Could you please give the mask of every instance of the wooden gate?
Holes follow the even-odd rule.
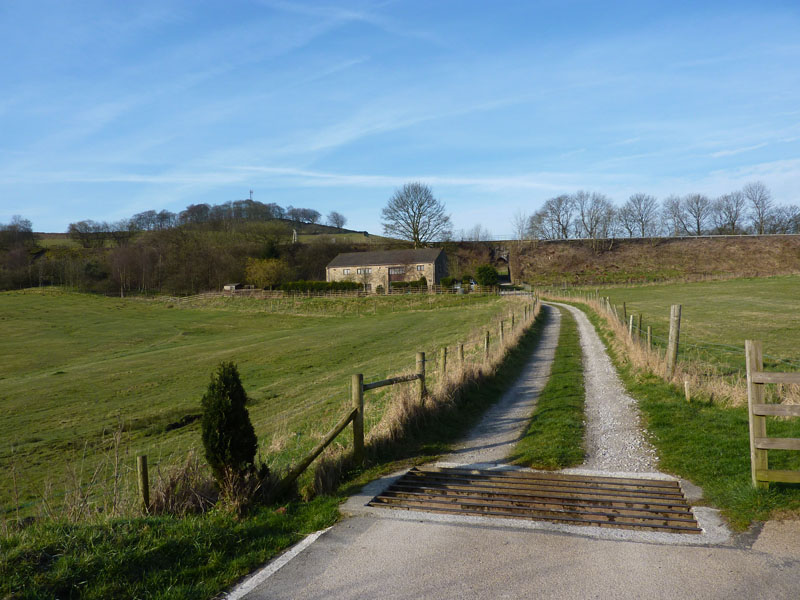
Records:
[[[773,438],[767,436],[766,423],[766,416],[791,417],[800,417],[800,405],[788,405],[777,403],[764,403],[764,384],[800,384],[800,373],[780,373],[763,371],[763,360],[762,345],[760,341],[745,341],[751,462],[751,470],[753,485],[760,488],[768,488],[770,482],[800,483],[800,471],[784,470],[769,470],[767,450],[800,450],[800,438]]]

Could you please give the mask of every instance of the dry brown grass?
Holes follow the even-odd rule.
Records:
[[[195,513],[202,513],[214,506],[220,496],[213,477],[207,464],[199,458],[194,451],[190,451],[183,464],[165,466],[157,470],[155,479],[150,496],[150,514],[169,514],[182,516]]]
[[[660,281],[695,281],[718,276],[759,277],[800,272],[800,235],[754,237],[686,238],[621,239],[596,241],[584,240],[569,240],[546,242],[525,242],[517,248],[517,275],[525,281],[535,281],[541,284],[559,284],[564,281],[572,283],[614,283]]]

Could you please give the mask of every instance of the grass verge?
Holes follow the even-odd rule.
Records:
[[[529,426],[510,457],[511,463],[533,468],[554,470],[578,465],[583,462],[585,453],[583,445],[584,427],[584,404],[585,396],[582,359],[582,354],[576,320],[568,311],[559,308],[562,316],[559,338],[550,376],[538,399]]]
[[[331,525],[338,517],[338,498],[320,497],[309,503],[293,503],[280,507],[263,507],[241,521],[224,512],[214,512],[199,516],[120,519],[92,524],[72,525],[48,522],[34,524],[23,530],[0,538],[0,596],[13,599],[44,598],[84,598],[88,599],[127,598],[198,599],[212,597],[306,534]]]
[[[702,396],[686,403],[682,388],[665,382],[657,375],[635,368],[620,351],[606,322],[584,304],[580,304],[601,337],[629,393],[637,399],[649,436],[659,455],[660,469],[691,481],[703,489],[705,500],[720,509],[734,530],[744,530],[753,522],[777,517],[800,518],[800,486],[788,484],[771,484],[769,491],[752,487],[750,476],[749,434],[747,408],[721,406]],[[768,421],[768,434],[777,437],[800,437],[800,422],[775,418]],[[800,469],[800,452],[770,452],[770,468]]]

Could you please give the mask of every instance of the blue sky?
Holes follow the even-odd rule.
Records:
[[[778,203],[800,203],[800,2],[475,2],[459,1],[337,2],[72,1],[0,0],[0,223],[17,213],[32,220],[36,231],[65,231],[69,223],[80,219],[117,220],[148,209],[179,211],[191,203],[244,199],[252,188],[256,200],[344,213],[350,227],[380,233],[380,211],[396,188],[413,179],[426,182],[447,206],[456,230],[481,225],[496,235],[510,232],[514,212],[534,212],[548,197],[581,189],[602,191],[618,203],[639,190],[659,196],[700,192],[714,197],[757,179],[766,183]]]

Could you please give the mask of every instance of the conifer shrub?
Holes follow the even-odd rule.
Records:
[[[270,475],[266,465],[256,466],[255,461],[257,446],[257,438],[246,408],[247,396],[240,379],[237,368],[233,362],[223,362],[212,376],[208,389],[202,399],[203,414],[201,424],[202,438],[206,459],[215,477],[223,500],[237,512],[243,512],[257,497],[269,492],[263,487]]]
[[[497,271],[493,266],[487,264],[479,266],[476,270],[476,279],[479,285],[484,286],[493,286],[497,285],[499,279],[499,275]]]

